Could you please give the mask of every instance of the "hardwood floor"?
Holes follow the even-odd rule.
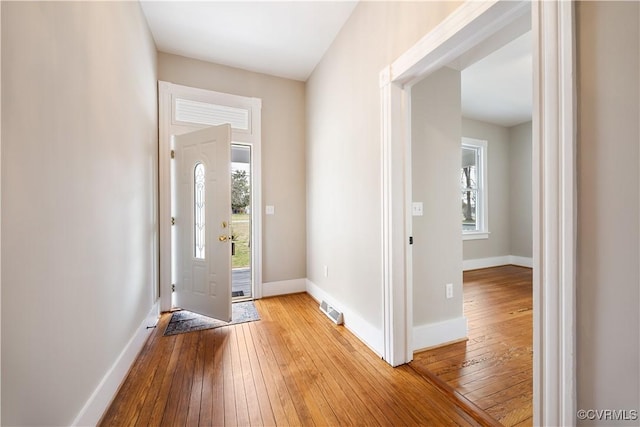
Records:
[[[163,315],[155,332],[146,344],[101,422],[101,426],[194,425],[206,426],[221,425],[428,425],[432,426],[467,425],[490,425],[476,420],[448,394],[408,366],[391,368],[342,326],[334,326],[318,309],[318,304],[305,293],[255,301],[262,320],[255,322],[166,337],[162,336],[170,315]]]
[[[426,375],[433,374],[505,426],[519,426],[532,425],[532,359],[533,355],[532,332],[533,326],[532,269],[512,266],[494,268],[464,272],[464,311],[469,323],[469,341],[462,342],[415,354],[410,366],[417,371]]]

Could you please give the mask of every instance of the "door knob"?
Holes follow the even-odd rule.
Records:
[[[222,235],[219,236],[219,241],[223,242],[229,240],[233,239],[232,238],[232,236]]]

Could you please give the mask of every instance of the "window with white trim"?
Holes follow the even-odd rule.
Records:
[[[460,182],[461,192],[462,226],[463,240],[488,238],[487,197],[487,141],[463,137],[462,140],[461,161]]]

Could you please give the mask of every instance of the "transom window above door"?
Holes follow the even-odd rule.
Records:
[[[175,98],[174,107],[174,112],[175,122],[199,124],[215,126],[229,123],[233,129],[245,131],[250,131],[250,108],[239,108],[180,98]]]

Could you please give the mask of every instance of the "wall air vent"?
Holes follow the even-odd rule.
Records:
[[[320,305],[320,310],[328,316],[335,324],[339,325],[343,324],[343,314],[335,309],[331,306],[325,301],[322,301]]]

